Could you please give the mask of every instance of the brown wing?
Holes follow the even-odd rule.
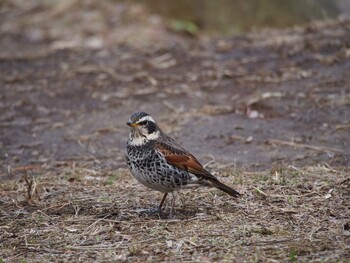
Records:
[[[175,145],[173,139],[170,143],[162,142],[157,142],[155,146],[157,150],[161,152],[165,157],[168,163],[180,169],[185,170],[199,177],[203,177],[207,179],[214,180],[218,179],[212,175],[207,171],[203,167],[196,158],[183,148],[179,145]]]
[[[168,163],[178,168],[189,172],[197,176],[198,178],[205,179],[210,182],[211,186],[215,187],[221,190],[234,197],[237,197],[241,195],[240,193],[228,186],[222,183],[215,177],[203,168],[196,158],[174,140],[170,137],[162,133],[161,136],[156,144],[155,143],[155,148],[164,155]]]

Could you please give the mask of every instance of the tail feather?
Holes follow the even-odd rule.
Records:
[[[199,179],[200,180],[196,182],[204,186],[214,187],[228,194],[233,197],[237,198],[238,197],[242,195],[237,191],[221,182],[214,176],[210,173],[207,171],[203,169],[200,173],[195,174]]]
[[[236,198],[242,195],[237,191],[230,187],[224,184],[219,181],[211,181],[212,186],[230,195],[231,196],[236,197]]]

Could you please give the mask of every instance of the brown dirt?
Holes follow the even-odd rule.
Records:
[[[1,179],[13,179],[1,182],[0,209],[0,260],[52,261],[81,259],[85,261],[106,260],[190,260],[195,261],[230,260],[341,261],[349,257],[349,172],[350,142],[350,48],[350,20],[341,20],[281,31],[270,30],[232,38],[192,38],[168,32],[165,26],[147,20],[147,12],[137,5],[113,4],[107,1],[77,8],[77,1],[64,1],[72,5],[46,7],[29,0],[27,5],[18,5],[6,3],[0,17],[0,167]],[[185,146],[213,171],[244,193],[244,197],[237,202],[208,189],[183,193],[175,220],[134,212],[157,202],[158,195],[139,186],[124,170],[123,150],[128,132],[125,123],[131,113],[140,110],[147,111],[157,120],[162,128]],[[25,181],[17,182],[25,170],[36,179],[38,195],[23,195],[25,189],[34,190]],[[114,15],[117,22],[106,19]],[[93,17],[94,23],[87,21]]]
[[[162,216],[140,211],[145,208],[155,208],[161,196],[143,187],[132,179],[126,170],[110,171],[99,171],[73,167],[61,167],[47,172],[37,173],[31,188],[31,180],[12,183],[8,181],[1,182],[1,217],[0,246],[1,258],[6,262],[63,262],[82,261],[86,262],[107,261],[134,261],[139,262],[152,261],[183,261],[266,262],[346,262],[350,257],[349,251],[350,233],[349,209],[350,191],[349,170],[336,170],[324,167],[295,168],[279,168],[269,172],[260,172],[250,173],[237,170],[221,170],[224,182],[234,186],[244,195],[237,201],[216,190],[200,189],[193,191],[184,190],[180,193],[176,207],[174,218],[168,218],[169,207]]]

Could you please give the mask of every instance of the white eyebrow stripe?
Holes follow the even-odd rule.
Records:
[[[145,121],[150,121],[154,123],[155,123],[154,119],[150,116],[146,116],[142,117],[141,119],[139,119],[137,123],[139,123]]]

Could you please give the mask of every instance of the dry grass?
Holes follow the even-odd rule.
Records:
[[[22,181],[0,181],[0,262],[45,262],[186,261],[197,262],[216,261],[233,262],[350,262],[350,168],[333,168],[322,166],[305,167],[306,163],[332,162],[336,165],[349,165],[349,128],[348,109],[350,104],[348,73],[349,63],[350,21],[342,20],[283,31],[255,33],[235,39],[204,39],[198,42],[169,33],[165,25],[155,24],[142,7],[116,3],[112,1],[88,1],[82,8],[77,0],[47,1],[47,6],[39,1],[5,1],[0,30],[0,82],[4,91],[0,95],[0,136],[0,167],[27,165],[25,170],[15,169],[13,173],[22,175]],[[125,145],[126,130],[119,126],[135,109],[135,105],[142,105],[142,109],[157,112],[162,128],[179,138],[190,150],[200,145],[200,152],[209,153],[224,162],[242,163],[253,169],[257,160],[268,166],[281,161],[300,164],[303,168],[277,166],[270,171],[252,173],[228,168],[228,164],[217,166],[214,157],[210,164],[226,183],[244,194],[238,201],[214,189],[183,190],[178,199],[174,218],[168,218],[168,206],[163,216],[142,212],[143,208],[156,207],[162,195],[142,187],[124,170],[92,170],[88,163],[108,163],[100,167],[120,167],[125,164],[117,146]],[[188,143],[194,138],[187,134],[194,134],[202,140],[195,145]],[[207,123],[207,115],[219,116]],[[219,127],[216,131],[202,132],[212,127]],[[234,155],[243,159],[226,160]],[[65,163],[74,159],[81,164]],[[163,103],[153,103],[154,96]],[[195,120],[196,126],[190,125],[189,120]]]
[[[344,262],[350,259],[350,197],[349,169],[334,169],[327,167],[310,167],[301,169],[294,167],[278,167],[269,172],[251,173],[227,169],[222,172],[222,179],[242,192],[244,196],[236,201],[216,190],[208,189],[185,190],[178,197],[175,218],[168,218],[168,207],[162,217],[157,214],[141,212],[141,208],[155,207],[161,195],[140,186],[124,169],[116,172],[91,170],[81,167],[68,166],[28,172],[29,176],[20,182],[2,181],[0,187],[0,211],[1,215],[0,236],[0,259],[6,262],[39,262],[58,261],[63,262],[82,261],[86,262],[107,261],[197,261],[296,262]],[[33,180],[29,175],[35,175]]]

